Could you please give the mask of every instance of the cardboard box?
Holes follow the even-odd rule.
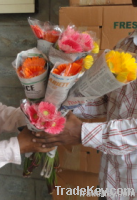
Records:
[[[102,26],[102,21],[103,7],[94,6],[92,7],[61,7],[59,11],[59,24],[65,26],[65,27],[69,25],[69,24],[73,24],[77,26],[78,27],[93,27]]]
[[[95,173],[99,173],[100,168],[101,156],[102,153],[97,151],[97,150],[90,147],[85,147],[81,145],[76,145],[74,146],[68,145],[64,146],[59,146],[58,148],[60,164],[60,168],[63,169],[78,171],[89,172]]]
[[[97,37],[99,41],[99,45],[101,44],[101,40],[102,34],[101,36],[102,30],[101,28],[102,24],[102,14],[103,8],[101,7],[61,7],[59,11],[59,25],[61,25],[65,27],[66,28],[69,24],[73,24],[79,29],[77,30],[86,31],[90,31],[94,32],[96,37]]]
[[[57,195],[57,190],[54,191],[53,196],[53,200],[87,200],[98,200],[98,197],[89,197],[83,196],[85,197],[81,197],[78,195],[68,195],[66,194],[67,190],[66,190],[67,188],[71,188],[72,189],[77,188],[78,185],[80,189],[83,188],[87,188],[88,185],[90,189],[93,185],[93,192],[96,189],[99,184],[98,183],[98,174],[87,173],[81,172],[77,172],[66,170],[62,172],[57,174],[57,185],[60,186],[62,187],[60,188],[65,188],[63,191],[63,195],[61,195],[61,189],[59,189],[59,195]]]
[[[93,33],[93,36],[97,37],[100,41],[101,39],[101,35],[102,37],[101,32],[102,34],[102,29],[98,26],[93,27],[95,26],[89,27],[85,26],[81,27],[79,25],[78,30],[83,31],[92,31],[92,32],[96,34],[94,35]]]
[[[109,6],[102,9],[104,9],[102,31],[101,49],[112,49],[118,42],[118,41],[127,36],[136,28],[137,28],[137,8],[136,8],[132,6]]]
[[[102,6],[80,7],[64,7],[60,8],[59,15],[59,24],[64,26],[67,27],[67,25],[72,24],[76,25],[79,29],[85,28],[85,30],[90,30],[95,31],[97,35],[101,42],[100,50],[109,49],[111,49],[123,38],[127,36],[136,28],[137,28],[137,22],[136,18],[137,14],[137,8],[136,8],[131,5],[125,5],[123,6]]]
[[[101,156],[102,153],[90,147],[85,147],[82,145],[73,145],[75,146],[70,145],[66,145],[64,146],[59,146],[58,148],[60,164],[60,167],[63,169],[78,171],[88,172],[95,173],[99,173],[100,168]],[[89,123],[98,122],[105,122],[106,120],[105,116],[104,118],[86,119],[81,119],[81,121]]]
[[[132,4],[132,0],[70,0],[69,3],[70,1],[70,6],[78,6],[93,5],[112,5],[117,4],[115,5],[120,4]]]

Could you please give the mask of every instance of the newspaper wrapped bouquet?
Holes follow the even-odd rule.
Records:
[[[60,111],[61,104],[64,102],[67,97],[69,91],[72,87],[84,73],[87,70],[93,65],[93,56],[89,55],[71,63],[56,63],[51,70],[49,62],[46,56],[40,51],[36,48],[34,48],[29,50],[20,52],[17,56],[16,60],[12,63],[21,82],[24,88],[26,97],[27,99],[22,100],[20,106],[26,118],[27,125],[30,130],[37,132],[44,131],[50,134],[58,134],[64,129],[65,120]],[[46,177],[48,186],[51,193],[55,185],[55,168],[59,166],[58,153],[57,155],[56,147],[53,151],[46,153],[34,153],[26,154],[26,159],[25,157],[23,176],[29,177],[35,168],[44,160],[44,164],[41,172],[41,176]]]
[[[60,62],[65,63],[74,62],[74,61],[83,57],[84,57],[89,54],[93,56],[93,59],[98,52],[99,52],[99,48],[98,41],[95,35],[92,31],[82,32],[77,30],[77,29],[74,25],[70,26],[70,25],[60,34],[59,38],[55,44],[56,45],[51,46],[49,52],[49,59],[54,65],[57,61]]]
[[[35,19],[31,17],[30,18],[29,16],[28,21],[32,30],[34,34],[37,39],[37,48],[43,52],[44,54],[48,55],[50,47],[51,46],[54,44],[55,44],[63,30],[63,28],[57,25],[54,25],[49,22],[43,22],[39,20]]]
[[[103,54],[97,59],[93,65],[83,76],[73,87],[70,92],[66,101],[63,103],[62,108],[68,109],[72,109],[78,106],[87,102],[98,98],[114,90],[123,86],[136,79],[137,77],[137,63],[133,53],[127,52],[125,52],[121,50],[105,50]]]
[[[24,51],[18,54],[16,59],[13,63],[19,78],[24,88],[27,99],[22,101],[21,108],[26,117],[27,125],[30,130],[35,131],[44,131],[50,134],[58,134],[64,129],[65,119],[63,114],[64,110],[67,111],[87,102],[88,100],[95,99],[114,90],[135,79],[136,79],[136,74],[137,66],[135,58],[133,57],[131,53],[126,53],[119,51],[105,51],[96,61],[96,55],[99,51],[99,48],[96,37],[93,37],[91,33],[78,31],[74,26],[69,26],[64,30],[47,22],[43,23],[38,20],[30,19],[29,17],[29,22],[34,33],[38,40],[38,49],[36,48],[26,51]],[[59,163],[56,147],[53,151],[45,154],[41,153],[33,153],[25,159],[24,168],[24,176],[29,176],[32,172],[41,162],[44,157],[44,164],[41,173],[41,175],[47,178],[49,188],[52,193],[55,185],[55,167],[58,167]],[[49,60],[53,65],[51,69],[49,65]],[[43,52],[47,54],[48,58],[43,54]]]

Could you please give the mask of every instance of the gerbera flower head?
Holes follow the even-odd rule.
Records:
[[[91,51],[92,50],[94,46],[93,43],[93,38],[90,36],[91,35],[85,32],[81,34],[81,43],[83,51],[88,52],[86,51]]]
[[[43,39],[44,32],[43,32],[42,28],[41,28],[37,25],[31,25],[31,28],[37,38],[42,39]]]
[[[37,122],[39,118],[38,114],[37,113],[38,108],[36,104],[31,104],[33,105],[28,105],[26,108],[26,114],[28,115],[31,122],[33,124],[37,123]]]
[[[40,102],[40,103],[38,107],[38,115],[41,117],[42,121],[48,121],[46,120],[50,121],[55,119],[56,118],[57,110],[56,112],[56,107],[52,104],[48,102]]]
[[[87,32],[81,33],[77,31],[72,27],[68,26],[61,36],[58,41],[58,45],[60,49],[66,53],[77,53],[90,51],[92,50],[94,46],[93,43],[93,39]]]
[[[35,125],[37,128],[42,130],[46,128],[46,122],[48,121],[44,121],[40,118],[39,118],[36,123]]]
[[[106,53],[106,59],[107,65],[112,73],[113,73],[118,81],[125,83],[135,80],[137,76],[137,66],[136,59],[129,53],[122,52],[116,51],[113,50]]]
[[[20,77],[25,78],[32,78],[36,76],[38,76],[42,74],[46,71],[45,67],[46,61],[44,58],[36,57],[30,57],[26,58],[22,64],[23,65],[18,68],[17,73],[18,73]]]
[[[65,39],[59,40],[58,44],[60,49],[66,53],[78,53],[82,52],[82,48],[80,44],[79,44],[74,40],[73,40],[68,37],[69,38]]]
[[[94,41],[93,44],[93,46],[92,53],[96,54],[99,53],[99,47],[98,43]]]
[[[43,39],[49,42],[54,43],[58,40],[60,33],[59,31],[53,30],[48,30],[44,32],[44,34]]]
[[[94,60],[92,56],[91,55],[87,55],[83,60],[83,67],[86,69],[90,69],[93,64]]]
[[[67,120],[63,117],[60,117],[55,120],[50,122],[46,122],[46,127],[45,132],[47,132],[51,134],[59,134],[62,130],[63,132],[64,125],[66,121]]]

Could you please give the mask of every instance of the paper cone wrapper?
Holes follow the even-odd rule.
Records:
[[[76,82],[79,75],[80,74],[74,75],[76,76],[72,76],[66,77],[55,74],[53,72],[54,69],[58,67],[57,66],[61,64],[57,62],[54,67],[50,73],[49,79],[48,81],[48,85],[46,91],[45,97],[45,101],[47,101],[53,104],[58,108],[60,108],[61,104],[64,102],[68,95],[68,93],[69,91]]]
[[[90,69],[86,71],[84,75],[78,81],[73,87],[70,91],[70,92],[67,99],[63,104],[63,107],[61,108],[69,109],[73,109],[78,106],[82,104],[84,104],[89,101],[94,100],[100,97],[121,87],[125,85],[124,83],[119,82],[111,72],[108,67],[105,58],[105,52],[107,51],[104,51],[102,55],[98,58]]]
[[[46,88],[46,84],[48,76],[48,71],[49,69],[47,64],[47,68],[46,71],[42,74],[38,76],[28,79],[21,78],[18,74],[17,74],[20,81],[24,88],[26,97],[27,98],[32,101],[37,101],[43,99],[45,95]],[[16,70],[21,66],[23,61],[28,57],[39,56],[43,56],[47,61],[47,57],[43,54],[36,48],[31,49],[26,51],[24,51],[18,54],[16,60],[12,63],[14,67]]]
[[[70,63],[74,62],[74,61],[86,56],[87,55],[91,52],[86,52],[78,53],[68,54],[56,49],[52,46],[50,48],[49,55],[49,59],[51,63],[55,64],[56,62],[65,63]]]
[[[44,40],[37,40],[37,48],[41,51],[47,56],[49,55],[49,51],[51,46],[54,44]]]

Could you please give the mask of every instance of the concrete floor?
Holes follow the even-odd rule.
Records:
[[[36,46],[36,39],[33,34],[28,24],[27,19],[30,16],[40,20],[45,21],[49,20],[54,23],[58,23],[58,13],[59,7],[68,5],[68,0],[39,0],[39,12],[34,14],[0,14],[0,102],[1,102],[7,105],[18,107],[21,99],[25,97],[23,89],[16,75],[11,63],[15,58],[18,52],[32,48]],[[40,167],[36,170],[31,178],[27,179],[22,177],[23,163],[24,155],[22,155],[22,165],[9,164],[0,169],[0,200],[51,200],[52,198],[47,192],[46,183],[44,179],[40,177]],[[9,134],[0,134],[0,140],[8,139],[16,134],[15,133],[11,133]]]

